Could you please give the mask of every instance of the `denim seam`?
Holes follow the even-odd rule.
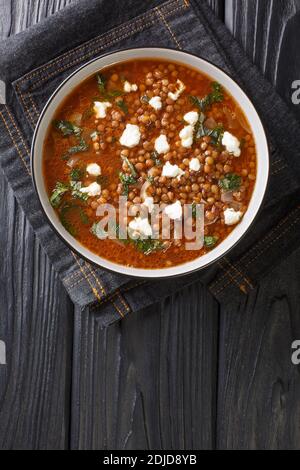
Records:
[[[114,297],[115,293],[113,293],[106,298],[101,300],[101,302],[98,302],[91,306],[90,308],[91,310],[95,310],[101,305],[109,301]],[[133,285],[126,288],[122,289],[122,294],[123,294],[132,290],[135,288],[145,284],[148,281],[140,281],[138,282],[137,282]]]
[[[275,238],[271,240],[266,244],[263,248],[259,249],[259,246],[255,245],[255,247],[248,252],[248,254],[243,257],[239,260],[239,264],[243,262],[251,252],[255,251],[255,255],[247,261],[243,268],[246,268],[251,264],[262,254],[268,249],[276,242],[280,239],[300,220],[300,215],[295,219]],[[210,289],[213,294],[216,295],[222,292],[232,281],[232,279],[220,286],[219,290],[215,290],[216,286],[225,280],[229,274],[228,270],[221,278],[217,280],[211,285]],[[270,238],[274,232],[280,228],[288,220],[294,215],[294,213],[299,211],[300,206],[294,211],[271,231],[269,233],[266,237],[257,244],[260,245]],[[235,280],[237,276],[232,275]]]
[[[31,175],[30,168],[29,168],[26,160],[20,149],[16,139],[11,130],[8,122],[5,118],[4,114],[0,111],[0,115],[3,121],[8,133],[21,160],[24,165],[27,172],[30,177]],[[24,142],[20,132],[10,114],[9,114],[11,122],[21,141],[20,144],[22,141]]]
[[[181,50],[182,50],[182,48],[175,34],[172,30],[163,13],[158,7],[156,11],[157,11],[158,17],[163,23],[166,28],[170,34],[171,37],[177,47]]]

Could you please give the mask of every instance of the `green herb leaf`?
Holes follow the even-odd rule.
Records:
[[[96,77],[99,90],[101,94],[105,94],[106,92],[105,88],[106,86],[106,80],[104,76],[100,74],[97,74]]]
[[[124,100],[118,100],[116,103],[117,105],[121,110],[122,111],[126,114],[128,114],[128,108]]]
[[[78,145],[72,147],[68,149],[68,154],[72,154],[82,152],[87,151],[89,147],[88,145],[83,138],[80,138],[79,141]]]
[[[74,181],[78,181],[82,179],[84,173],[82,169],[78,167],[76,167],[72,169],[70,173],[70,179]]]
[[[202,113],[200,113],[199,118],[195,126],[194,135],[195,139],[199,139],[204,137],[205,136],[209,136],[211,139],[211,144],[219,147],[221,144],[224,132],[224,127],[221,125],[213,129],[208,129],[204,124],[205,119],[205,115]]]
[[[130,240],[138,251],[142,252],[145,255],[149,255],[154,252],[164,249],[164,243],[159,240],[149,238],[147,239],[139,239],[133,240],[135,239],[130,239]]]
[[[208,248],[212,248],[217,244],[218,240],[218,238],[213,236],[205,236],[204,239],[204,246]]]
[[[130,170],[132,176],[136,177],[137,175],[136,171],[133,165],[129,160],[127,157],[121,155],[122,160],[124,161]]]
[[[159,156],[158,152],[154,150],[151,154],[151,158],[153,161],[156,167],[157,166],[162,166],[162,163],[159,157]]]
[[[98,85],[99,91],[102,97],[109,100],[110,99],[120,96],[121,96],[125,93],[123,91],[119,90],[116,89],[116,90],[107,91],[106,88],[106,80],[104,76],[100,74],[97,74],[96,77]]]
[[[230,173],[225,175],[225,177],[219,180],[219,185],[222,190],[227,191],[233,191],[239,189],[241,185],[242,178],[238,175],[233,173]]]
[[[88,225],[90,222],[88,215],[86,213],[82,207],[81,208],[80,206],[79,211],[80,218],[83,224]]]
[[[75,181],[71,181],[70,184],[72,198],[73,197],[85,202],[88,198],[88,194],[86,193],[81,192],[80,190],[82,186],[81,182]]]
[[[196,106],[203,112],[210,106],[215,103],[224,101],[223,87],[220,84],[216,82],[212,82],[211,86],[212,90],[209,94],[202,98],[200,98],[196,96],[190,96],[190,100],[192,104]]]
[[[59,207],[60,204],[62,200],[63,195],[69,190],[69,186],[66,184],[61,182],[57,182],[55,187],[50,198],[50,202],[53,207],[55,208]]]
[[[58,130],[65,136],[66,136],[74,135],[78,137],[81,135],[82,129],[73,123],[69,121],[63,120],[55,120],[53,123],[57,130]]]
[[[119,174],[119,178],[123,186],[123,195],[128,195],[130,185],[136,184],[137,180],[135,176],[126,174],[121,172]]]

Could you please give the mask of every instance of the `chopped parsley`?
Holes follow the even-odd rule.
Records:
[[[124,94],[121,90],[115,90],[107,91],[106,88],[106,80],[104,76],[100,74],[97,74],[96,77],[99,91],[101,96],[106,99],[109,100],[116,97],[121,96]]]
[[[217,244],[218,240],[218,238],[213,236],[205,236],[204,239],[204,246],[208,248],[212,248]]]
[[[224,132],[224,128],[222,125],[218,126],[213,129],[210,129],[206,127],[204,123],[205,119],[205,115],[201,112],[195,127],[194,135],[196,139],[199,139],[205,136],[209,136],[211,139],[211,144],[215,145],[216,146],[220,146],[221,144]]]
[[[50,202],[51,204],[54,208],[58,208],[62,200],[63,195],[69,191],[69,185],[61,182],[57,182],[55,187],[50,198]]]
[[[129,175],[122,172],[120,172],[119,175],[120,182],[122,183],[123,187],[123,195],[128,195],[129,191],[129,186],[135,184],[136,184],[137,180],[136,176],[132,175]]]
[[[70,173],[70,179],[73,181],[78,181],[82,179],[84,173],[82,169],[78,167],[76,167],[72,169]]]
[[[87,201],[88,197],[89,197],[87,193],[84,193],[80,191],[80,190],[82,186],[81,182],[77,181],[71,181],[70,184],[71,196],[82,201]]]
[[[237,190],[240,188],[242,179],[240,178],[242,177],[234,173],[230,173],[225,175],[225,177],[219,180],[219,186],[222,190],[227,191],[232,191]]]
[[[56,129],[58,130],[65,136],[76,135],[74,136],[78,137],[82,134],[82,129],[73,123],[69,121],[63,120],[55,120],[53,123]]]
[[[132,243],[137,250],[141,252],[145,255],[149,255],[154,252],[162,250],[165,246],[163,242],[159,240],[155,239],[147,238],[149,239],[130,239],[130,243]]]
[[[133,165],[129,160],[127,157],[121,155],[122,160],[124,161],[130,170],[132,176],[136,177],[137,175],[136,171]]]
[[[116,103],[117,105],[121,110],[122,111],[126,114],[128,114],[128,109],[127,105],[124,100],[118,100]]]
[[[157,151],[155,149],[151,154],[151,158],[153,161],[156,167],[157,166],[162,166],[162,163],[159,157],[159,155]]]
[[[196,96],[190,96],[190,100],[192,104],[196,106],[203,112],[210,106],[215,103],[224,101],[223,87],[220,84],[216,82],[212,82],[211,86],[212,90],[209,94],[202,98],[200,98]]]

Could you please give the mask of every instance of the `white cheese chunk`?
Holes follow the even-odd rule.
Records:
[[[132,91],[137,91],[138,87],[136,84],[131,84],[130,82],[126,81],[124,83],[124,88],[123,88],[126,93],[130,93]]]
[[[226,131],[223,136],[222,141],[222,145],[224,145],[225,146],[227,151],[232,154],[236,157],[238,157],[241,155],[240,142],[235,136],[230,133]]]
[[[186,126],[184,126],[184,128],[180,131],[179,136],[181,140],[181,145],[186,148],[188,148],[192,146],[193,142],[194,126],[190,125]]]
[[[155,109],[156,110],[160,110],[162,108],[162,104],[161,97],[159,96],[153,96],[149,101],[149,105]]]
[[[99,176],[101,173],[101,167],[96,163],[90,163],[92,164],[88,164],[86,168],[87,173],[93,176]]]
[[[143,203],[143,205],[147,207],[149,212],[149,213],[153,213],[152,212],[154,208],[154,201],[153,197],[148,196],[150,197],[146,197]]]
[[[193,126],[197,123],[199,116],[198,112],[194,111],[191,111],[187,113],[183,116],[184,121]]]
[[[175,165],[170,164],[170,163],[171,162],[167,161],[162,170],[162,176],[174,178],[176,177],[179,179],[185,172],[175,164]]]
[[[150,224],[149,223],[148,218],[135,217],[132,221],[130,221],[128,225],[129,231],[130,236],[133,238],[148,238],[152,236],[152,229]]]
[[[225,224],[231,226],[229,225],[234,225],[238,223],[241,219],[243,215],[243,213],[239,211],[235,211],[233,208],[229,208],[224,211],[224,216]]]
[[[120,138],[120,144],[129,148],[132,148],[138,145],[140,141],[141,135],[139,128],[137,125],[127,124],[125,129],[123,132],[121,137]]]
[[[168,93],[168,97],[174,101],[176,101],[180,96],[185,89],[186,88],[184,84],[181,80],[177,79],[177,83],[178,87],[174,94],[173,92],[171,92]]]
[[[110,102],[105,102],[95,101],[94,104],[94,111],[96,114],[96,119],[101,119],[106,117],[106,113],[107,109],[108,108],[112,106]]]
[[[160,154],[166,153],[170,150],[170,146],[167,140],[167,139],[166,135],[161,134],[157,139],[156,137],[154,148],[155,146],[155,150]]]
[[[201,164],[198,158],[194,157],[196,158],[192,158],[189,163],[189,168],[191,171],[195,171],[196,172],[200,171],[201,167]]]
[[[81,188],[80,190],[83,194],[84,193],[88,194],[88,196],[93,197],[101,194],[101,186],[96,182],[94,182],[89,185],[89,186]]]
[[[176,220],[181,218],[182,216],[182,207],[180,202],[178,201],[176,201],[176,202],[172,204],[165,207],[164,211],[169,218],[173,220]]]

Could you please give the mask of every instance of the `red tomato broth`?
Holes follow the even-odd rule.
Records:
[[[98,163],[101,168],[101,174],[108,178],[102,185],[102,191],[107,188],[110,193],[109,203],[113,203],[117,208],[117,189],[120,184],[119,173],[123,169],[120,153],[124,147],[118,142],[127,123],[136,123],[140,128],[142,135],[139,145],[129,150],[129,161],[135,165],[141,162],[137,156],[139,151],[149,152],[154,139],[166,131],[172,155],[170,162],[181,166],[184,159],[197,157],[205,167],[205,151],[200,150],[201,144],[205,144],[205,137],[195,141],[190,149],[182,149],[178,144],[178,134],[184,125],[183,116],[190,111],[199,111],[187,98],[191,95],[202,98],[211,92],[212,78],[181,64],[153,59],[129,61],[103,69],[100,73],[106,77],[106,91],[123,90],[124,79],[133,84],[137,84],[139,89],[112,99],[112,107],[108,108],[106,118],[100,119],[95,125],[95,115],[91,107],[99,92],[96,77],[90,77],[74,90],[64,101],[55,115],[56,120],[72,120],[75,112],[84,115],[79,125],[83,130],[82,135],[89,145],[89,150],[69,156],[79,158],[78,165],[84,169],[88,163]],[[122,265],[140,268],[157,269],[182,264],[197,258],[214,248],[205,247],[196,251],[185,250],[185,239],[179,247],[172,243],[168,249],[146,255],[138,250],[134,245],[112,240],[99,240],[90,230],[93,223],[99,221],[94,207],[99,196],[89,198],[86,204],[75,200],[67,194],[62,199],[82,207],[90,222],[82,223],[78,208],[69,210],[67,216],[68,222],[76,231],[75,238],[84,246],[101,257]],[[245,213],[253,191],[256,173],[256,153],[253,135],[245,129],[246,118],[232,96],[223,88],[224,100],[210,105],[205,113],[207,118],[214,118],[217,123],[222,123],[227,130],[244,143],[240,157],[228,156],[227,160],[220,156],[225,147],[220,148],[219,155],[215,159],[210,173],[205,174],[203,168],[196,175],[191,172],[184,184],[179,186],[188,190],[191,180],[196,177],[196,185],[200,186],[199,191],[195,197],[214,198],[212,191],[203,189],[203,185],[218,186],[218,180],[228,172],[217,171],[216,164],[223,165],[230,161],[230,173],[235,173],[242,177],[242,201],[233,201],[242,205]],[[43,166],[45,183],[50,198],[57,181],[69,183],[70,168],[62,157],[78,141],[73,135],[65,137],[51,125],[44,145],[43,156]],[[158,112],[145,103],[139,99],[147,93],[150,98],[155,83],[167,79],[171,87],[178,78],[183,82],[186,88],[178,100],[171,105],[165,104],[166,98],[162,98],[163,108]],[[205,236],[218,236],[217,245],[236,227],[225,225],[221,215],[213,225],[206,226]],[[90,138],[90,134],[95,131],[97,126],[104,127],[99,136],[100,150],[96,151]],[[224,112],[225,106],[232,114],[236,113],[242,116],[243,127],[237,119],[233,119],[233,129],[228,129],[228,116]],[[118,127],[112,128],[112,114],[116,110],[122,115]],[[168,105],[174,108],[173,113],[168,113],[167,126],[158,125],[156,121],[162,122]],[[81,180],[84,187],[95,181],[95,177],[85,174]],[[150,124],[136,120],[142,107],[144,116],[150,116]],[[128,110],[127,115],[116,105],[116,101],[121,99],[126,103]],[[175,195],[173,202],[179,198],[180,190],[171,188]],[[215,147],[208,142],[207,151],[216,152]],[[146,78],[148,73],[153,73],[153,83]],[[162,84],[159,89],[163,96],[167,95]],[[166,185],[169,190],[172,178],[168,178]],[[164,160],[165,155],[160,155],[163,165],[169,160]],[[160,71],[163,77],[155,76],[155,71]],[[207,211],[213,207],[214,203],[207,205]],[[187,199],[193,191],[186,191]],[[165,185],[157,183],[156,189]],[[116,190],[108,189],[115,184]],[[198,183],[198,178],[205,179]],[[222,202],[217,199],[214,204]],[[60,206],[56,210],[60,214]],[[139,175],[145,173],[145,169]]]

